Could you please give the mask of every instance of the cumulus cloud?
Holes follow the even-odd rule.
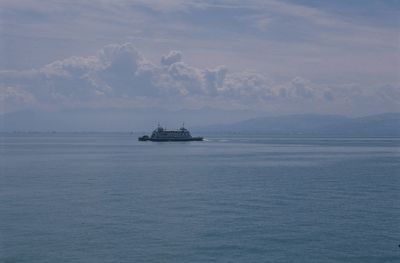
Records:
[[[168,55],[162,56],[161,60],[161,64],[167,66],[168,66],[174,63],[179,62],[182,60],[182,53],[179,51],[171,51]]]
[[[41,68],[28,71],[0,71],[0,100],[3,112],[32,107],[74,107],[78,106],[137,107],[160,105],[167,107],[198,107],[251,108],[278,112],[321,111],[334,113],[359,107],[370,108],[372,104],[377,109],[392,110],[399,106],[400,91],[398,87],[388,85],[375,88],[361,87],[357,85],[344,85],[340,86],[316,85],[305,79],[297,77],[282,83],[275,83],[264,75],[256,72],[229,72],[225,66],[218,66],[212,69],[194,67],[184,62],[180,51],[173,51],[162,57],[159,64],[155,64],[148,60],[130,43],[109,45],[98,51],[96,55],[87,57],[73,57],[53,62]]]
[[[1,107],[0,109],[2,112],[9,111],[17,110],[21,108],[21,107],[32,106],[34,105],[36,101],[32,94],[28,92],[23,89],[16,87],[0,87],[0,103]]]

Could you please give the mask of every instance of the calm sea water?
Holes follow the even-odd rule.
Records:
[[[259,136],[235,136],[209,135],[206,142],[174,143],[137,142],[137,135],[112,133],[94,134],[58,134],[1,134],[0,142],[0,262],[269,262],[400,262],[400,139],[386,138],[275,138]]]

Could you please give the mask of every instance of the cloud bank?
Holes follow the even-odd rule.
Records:
[[[201,68],[186,64],[180,51],[173,51],[161,57],[158,63],[150,62],[131,43],[107,45],[93,56],[85,57],[73,57],[53,62],[40,68],[27,71],[0,71],[0,101],[2,113],[26,109],[59,109],[79,107],[114,107],[133,108],[158,107],[169,109],[193,109],[207,107],[226,109],[250,109],[276,113],[295,113],[300,112],[366,114],[400,110],[400,90],[398,86],[383,83],[380,87],[367,87],[356,84],[330,85],[317,85],[299,76],[278,84],[271,80],[264,74],[246,71],[240,72],[230,72],[224,65],[213,68]]]

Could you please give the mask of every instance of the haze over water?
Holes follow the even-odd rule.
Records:
[[[208,135],[206,142],[174,143],[137,142],[137,135],[118,133],[81,133],[29,134],[10,133],[0,135],[0,261],[5,262],[269,262],[398,262],[400,258],[399,240],[400,230],[398,223],[400,216],[399,148],[400,140],[396,138],[288,138],[235,135]]]

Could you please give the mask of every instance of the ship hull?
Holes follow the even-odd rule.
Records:
[[[199,141],[203,141],[203,137],[192,137],[189,131],[182,126],[180,129],[176,130],[167,130],[163,128],[159,125],[152,133],[149,137],[149,135],[145,135],[138,138],[139,141],[143,141],[164,142],[176,142]]]
[[[194,141],[202,141],[205,139],[202,137],[193,137],[191,138],[147,138],[139,138],[140,141],[145,141],[162,142],[171,142],[175,141],[179,142]]]

